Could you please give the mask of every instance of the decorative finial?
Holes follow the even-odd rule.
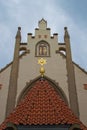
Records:
[[[40,29],[42,29],[43,30],[47,28],[47,21],[42,18],[38,23],[39,30]]]
[[[67,30],[67,27],[64,27],[64,30]]]
[[[46,59],[40,58],[42,59],[38,59],[38,64],[42,65],[42,67],[45,63],[46,65]]]
[[[41,66],[40,71],[42,78],[44,76],[45,70],[43,66],[45,63],[46,65],[46,59],[40,58],[42,59],[38,59],[38,64],[42,65]]]
[[[64,27],[65,32],[64,37],[64,38],[68,37],[66,38],[70,38],[67,28],[68,27]]]
[[[21,27],[18,27],[18,32],[17,30],[16,38],[20,38],[21,40]]]
[[[21,27],[18,27],[18,30],[21,30]]]

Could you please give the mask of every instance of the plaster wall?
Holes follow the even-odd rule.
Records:
[[[6,106],[7,102],[7,98],[9,85],[10,74],[11,68],[11,64],[10,66],[0,73],[0,84],[2,84],[2,86],[0,92],[0,124],[5,118]]]
[[[87,126],[87,90],[84,89],[84,84],[87,84],[87,73],[86,73],[80,69],[76,66],[74,67],[75,69],[75,74],[76,84],[78,99],[79,108],[80,114],[80,118],[83,123]]]

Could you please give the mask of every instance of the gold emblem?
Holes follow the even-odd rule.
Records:
[[[42,65],[41,66],[40,71],[42,78],[44,76],[45,70],[43,66],[45,63],[46,65],[47,60],[46,62],[46,59],[40,58],[42,59],[38,59],[38,64]]]
[[[46,59],[40,58],[42,59],[38,59],[38,64],[42,65],[43,67],[44,63],[45,65],[47,61],[46,60]]]

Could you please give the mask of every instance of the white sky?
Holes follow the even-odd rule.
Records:
[[[87,23],[87,16],[86,11],[87,13],[87,6],[86,8],[87,2],[86,0],[78,1],[80,0],[0,0],[0,68],[2,68],[4,67],[12,61],[13,57],[15,40],[15,36],[17,31],[17,27],[20,26],[21,26],[22,36],[22,42],[27,42],[27,33],[34,33],[34,30],[37,26],[38,28],[38,21],[42,19],[43,17],[48,23],[48,27],[52,28],[51,29],[52,34],[54,33],[58,33],[59,35],[59,42],[63,42],[64,28],[66,26],[68,27],[69,35],[70,33],[71,43],[72,57],[74,62],[78,64],[79,64],[79,66],[83,68],[87,71],[87,59],[86,61],[87,53],[87,27],[86,29]]]

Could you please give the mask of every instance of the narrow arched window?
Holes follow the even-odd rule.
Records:
[[[39,57],[44,56],[50,56],[50,47],[48,43],[44,41],[40,41],[40,42],[36,44],[35,52],[35,56],[41,56]]]

